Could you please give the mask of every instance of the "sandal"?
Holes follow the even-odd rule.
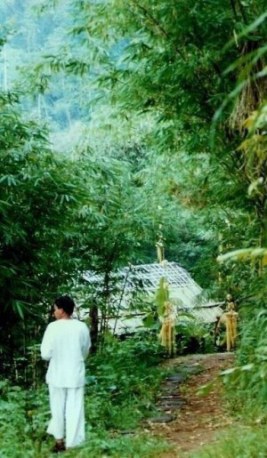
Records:
[[[56,442],[54,446],[51,450],[52,453],[57,453],[64,452],[66,449],[64,442],[64,441],[60,442]]]

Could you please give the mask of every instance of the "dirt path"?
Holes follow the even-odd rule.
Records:
[[[231,419],[226,410],[226,406],[223,400],[221,386],[218,376],[222,369],[233,366],[233,354],[227,353],[219,353],[221,354],[196,355],[178,358],[168,361],[167,365],[172,368],[175,374],[170,376],[163,382],[161,392],[158,399],[159,418],[152,419],[147,423],[152,435],[163,437],[174,446],[174,451],[159,455],[159,458],[177,458],[186,456],[188,452],[195,451],[205,444],[213,442],[216,438],[217,433],[222,430],[231,423]],[[210,390],[205,394],[199,395],[200,387],[204,386],[212,383]],[[180,373],[189,374],[187,379]]]

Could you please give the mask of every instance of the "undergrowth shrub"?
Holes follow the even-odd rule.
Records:
[[[267,454],[267,446],[266,437],[267,431],[266,426],[260,428],[258,424],[253,426],[236,426],[217,436],[218,442],[214,444],[204,447],[203,450],[190,454],[190,458],[257,458],[266,458]]]
[[[236,412],[240,414],[244,412],[251,417],[258,415],[259,410],[262,416],[267,416],[267,386],[266,382],[267,372],[267,337],[266,333],[267,325],[267,310],[264,308],[253,310],[248,308],[240,313],[242,322],[242,332],[239,340],[235,366],[224,373],[224,380],[227,387],[229,387],[228,394],[229,399],[233,401],[232,404]]]
[[[87,395],[88,414],[89,422],[93,425],[99,427],[125,429],[135,427],[140,419],[145,416],[151,414],[154,408],[153,400],[163,376],[163,370],[158,368],[158,363],[164,357],[164,352],[155,340],[147,334],[143,333],[121,342],[110,336],[103,350],[94,357],[88,360],[89,368],[88,384],[86,389]]]
[[[20,458],[21,456],[38,458],[43,456],[41,451],[45,433],[46,425],[49,415],[48,397],[43,385],[42,389],[34,390],[26,390],[18,386],[12,386],[5,380],[0,382],[0,442],[1,458]]]
[[[199,353],[211,353],[216,351],[217,349],[214,342],[214,324],[209,324],[201,323],[191,319],[180,321],[176,326],[176,340],[177,354],[184,355],[182,354]]]
[[[140,421],[155,412],[154,397],[164,373],[158,364],[164,356],[161,349],[153,337],[143,334],[121,342],[114,338],[109,336],[103,349],[97,355],[88,357],[87,381],[85,401],[87,422],[86,427],[86,441],[83,447],[65,453],[66,458],[90,457],[95,458],[106,456],[117,457],[154,457],[157,450],[164,450],[168,448],[163,442],[144,434]],[[51,457],[50,450],[54,439],[46,434],[47,423],[50,417],[47,387],[43,384],[38,387],[26,390],[23,386],[15,386],[4,380],[0,384],[0,458],[47,458]]]

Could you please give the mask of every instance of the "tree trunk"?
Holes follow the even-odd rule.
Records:
[[[92,304],[94,305],[90,308],[89,314],[90,318],[90,326],[91,342],[92,344],[91,349],[92,353],[96,353],[97,348],[98,336],[98,326],[99,322],[98,315],[98,308],[96,304]]]

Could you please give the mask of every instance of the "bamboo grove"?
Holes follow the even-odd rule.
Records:
[[[2,35],[1,106],[1,126],[0,135],[2,166],[0,183],[1,227],[1,273],[3,322],[0,345],[4,371],[10,372],[22,347],[24,352],[18,365],[25,370],[28,348],[37,343],[39,333],[47,317],[51,299],[59,289],[79,290],[79,280],[84,269],[91,269],[104,275],[107,280],[105,294],[109,293],[109,276],[113,269],[131,262],[153,262],[159,227],[163,228],[168,259],[178,260],[212,296],[222,301],[228,292],[237,299],[241,320],[238,355],[240,367],[253,361],[249,377],[240,368],[234,372],[233,383],[246,389],[266,403],[266,398],[261,370],[265,371],[266,279],[266,188],[267,181],[266,150],[266,5],[263,0],[180,0],[141,0],[62,1],[36,3],[28,0],[23,7],[15,0],[8,0],[0,7],[8,25]],[[11,65],[12,55],[19,55],[24,47],[26,54],[17,67]],[[12,28],[12,19],[24,26],[18,37]],[[83,305],[92,310],[94,306],[85,296]]]

